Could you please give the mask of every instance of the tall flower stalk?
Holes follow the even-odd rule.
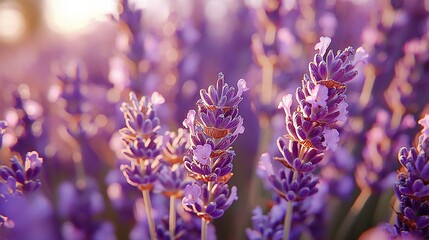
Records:
[[[243,118],[239,115],[238,106],[242,99],[242,94],[248,90],[245,80],[240,79],[237,84],[237,91],[234,87],[230,87],[224,80],[224,75],[220,72],[216,86],[211,85],[208,90],[202,89],[200,92],[200,100],[197,101],[198,110],[189,110],[187,117],[183,122],[184,126],[190,130],[191,156],[184,156],[184,166],[188,171],[190,176],[196,180],[195,182],[186,186],[182,203],[185,209],[196,214],[200,217],[202,222],[201,231],[201,239],[207,239],[207,228],[209,223],[214,219],[221,217],[226,209],[230,207],[233,201],[237,199],[237,188],[234,186],[230,189],[227,183],[232,176],[232,162],[235,154],[231,146],[238,136],[244,132],[243,122]]]
[[[290,235],[294,206],[316,193],[318,180],[313,174],[318,164],[323,158],[326,151],[330,150],[335,151],[339,140],[339,133],[337,129],[345,122],[347,113],[346,94],[346,82],[353,80],[358,73],[355,66],[365,54],[360,54],[352,61],[352,57],[355,53],[353,48],[349,47],[335,55],[331,49],[325,57],[326,51],[331,41],[329,37],[322,37],[320,42],[314,48],[320,51],[314,56],[314,61],[309,64],[309,75],[303,75],[302,86],[297,88],[295,97],[296,101],[296,108],[292,112],[293,98],[291,93],[283,97],[278,107],[284,110],[286,116],[285,121],[287,134],[277,139],[277,145],[282,157],[274,157],[285,167],[275,171],[269,155],[265,154],[261,158],[261,163],[267,174],[268,179],[277,195],[286,201],[287,205],[283,223],[283,239],[289,239]],[[359,53],[363,51],[358,48]]]
[[[151,239],[156,239],[155,225],[152,216],[152,211],[150,193],[154,189],[154,184],[158,177],[157,173],[160,169],[161,165],[161,155],[162,137],[158,133],[160,126],[160,122],[156,112],[155,106],[164,102],[164,99],[157,93],[152,94],[151,98],[143,97],[139,101],[132,91],[130,95],[131,104],[124,102],[121,108],[126,122],[126,127],[120,130],[124,147],[122,151],[129,161],[130,160],[129,164],[125,164],[121,165],[121,169],[129,184],[138,188],[142,193],[143,198],[146,211]]]

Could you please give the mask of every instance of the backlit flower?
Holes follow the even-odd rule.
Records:
[[[212,151],[212,149],[211,145],[207,144],[202,145],[197,145],[194,151],[194,159],[202,164],[208,164],[210,161],[210,155]]]
[[[337,145],[339,140],[339,132],[335,129],[325,129],[324,134],[325,142],[324,140],[323,145],[332,150],[333,151],[335,151],[337,149]]]
[[[317,53],[321,56],[324,56],[332,40],[328,37],[320,37],[320,42],[315,45],[314,49],[319,51],[319,53]]]
[[[310,103],[312,104],[312,108],[317,108],[318,106],[322,107],[326,107],[326,101],[328,98],[328,89],[327,87],[323,85],[318,84],[311,90],[310,95],[311,96],[307,96],[305,100]]]

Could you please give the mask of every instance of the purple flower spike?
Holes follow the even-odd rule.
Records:
[[[231,146],[240,134],[244,133],[243,119],[239,114],[238,104],[242,101],[244,92],[248,91],[249,89],[245,80],[241,79],[237,82],[237,90],[226,83],[225,82],[223,73],[219,73],[216,86],[211,85],[206,89],[200,90],[200,98],[197,102],[198,110],[190,110],[182,124],[190,130],[190,148],[192,155],[183,157],[184,167],[189,171],[189,176],[195,179],[196,183],[186,187],[182,203],[185,210],[193,212],[202,218],[209,222],[213,219],[221,217],[226,209],[237,199],[237,191],[236,187],[232,187],[230,194],[227,183],[233,174],[232,172],[233,166],[232,162],[235,154]],[[196,200],[197,194],[200,200]]]
[[[419,121],[423,128],[420,135],[418,148],[410,148],[412,149],[403,148],[399,151],[398,158],[399,161],[403,167],[397,176],[397,181],[395,184],[394,189],[399,202],[399,211],[397,214],[397,223],[395,226],[401,234],[401,236],[405,233],[426,239],[429,237],[429,210],[427,206],[427,201],[429,198],[429,164],[427,160],[429,157],[429,141],[427,133],[428,129],[428,123],[429,115],[424,115],[426,116]]]
[[[161,167],[161,163],[163,140],[162,136],[158,134],[160,127],[160,121],[157,115],[156,106],[164,102],[164,98],[157,93],[152,94],[151,98],[143,97],[139,100],[132,91],[129,96],[131,103],[123,103],[120,109],[123,113],[126,124],[126,126],[118,131],[122,136],[122,140],[124,147],[122,150],[123,154],[127,157],[130,163],[121,165],[121,170],[126,178],[128,183],[139,188],[141,190],[149,190],[153,189],[153,185],[157,178],[157,173]]]
[[[300,87],[296,88],[295,99],[297,103],[293,104],[292,94],[285,95],[277,107],[284,110],[285,114],[286,135],[278,138],[277,147],[282,156],[273,158],[284,166],[274,170],[269,154],[263,154],[260,159],[259,172],[266,181],[270,183],[271,187],[279,198],[287,201],[288,209],[297,206],[302,206],[307,202],[311,200],[310,196],[315,195],[318,191],[318,178],[312,175],[318,164],[323,158],[327,150],[335,151],[338,147],[339,135],[338,129],[347,119],[346,87],[344,83],[353,79],[357,73],[349,58],[355,51],[350,47],[342,51],[339,51],[335,58],[331,49],[325,58],[327,49],[331,41],[329,37],[321,37],[320,42],[316,44],[315,49],[319,51],[314,57],[314,61],[309,64],[309,75],[304,75]],[[274,235],[254,223],[255,231],[247,230],[249,239],[281,239],[287,237],[294,240],[293,233],[286,232],[284,237],[282,230],[278,231]],[[305,210],[299,209],[294,209],[294,213],[287,213],[287,217],[293,217],[289,214],[296,214],[302,219],[308,217]],[[291,219],[285,217],[284,225],[290,228],[291,223],[285,220]]]

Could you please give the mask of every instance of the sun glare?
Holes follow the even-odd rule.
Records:
[[[50,29],[56,32],[64,34],[75,34],[84,32],[90,28],[92,23],[96,20],[107,19],[107,14],[115,12],[117,8],[115,0],[72,0],[74,1],[66,0],[45,0],[44,13],[46,23]]]

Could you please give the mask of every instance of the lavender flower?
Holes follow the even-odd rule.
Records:
[[[40,187],[41,183],[38,177],[42,167],[43,160],[35,150],[26,154],[25,158],[22,162],[15,156],[10,159],[11,163],[11,167],[4,166],[0,166],[0,232],[3,236],[4,227],[6,227],[6,232],[4,236],[15,237],[17,238],[22,237],[21,231],[26,228],[30,233],[39,231],[40,235],[35,236],[35,239],[41,239],[40,237],[47,239],[52,239],[52,230],[49,226],[43,227],[38,230],[34,229],[34,222],[27,220],[44,221],[44,223],[50,224],[48,219],[51,217],[52,212],[50,204],[42,194],[37,195],[35,192]],[[22,210],[27,209],[24,216]],[[39,207],[44,210],[39,211]]]
[[[345,92],[345,87],[344,83],[351,80],[357,73],[349,57],[355,52],[350,46],[343,51],[339,51],[335,57],[331,49],[328,54],[325,61],[322,54],[326,51],[327,40],[321,37],[321,42],[317,45],[317,49],[320,49],[320,53],[315,55],[314,60],[309,66],[310,76],[304,75],[302,82],[302,87],[299,87],[296,92],[296,99],[298,103],[297,109],[293,112],[291,111],[292,103],[292,96],[289,94],[284,97],[279,105],[284,111],[286,115],[286,127],[288,134],[284,137],[280,137],[277,142],[278,148],[283,157],[277,159],[286,167],[297,173],[294,179],[302,179],[299,173],[307,174],[315,170],[317,165],[322,159],[325,151],[329,149],[336,150],[339,139],[339,133],[335,128],[344,118],[346,113]],[[287,197],[287,191],[273,182],[281,182],[285,181],[290,183],[293,179],[286,180],[289,175],[282,170],[279,175],[271,173],[272,183],[276,186],[280,187],[276,192],[283,192],[282,196]],[[299,181],[293,184],[300,186]],[[275,176],[280,176],[281,178],[276,180]],[[271,163],[267,160],[266,165]],[[345,78],[344,74],[349,75]]]
[[[278,107],[284,110],[286,117],[285,121],[286,125],[287,135],[278,139],[277,145],[282,157],[275,159],[281,162],[286,168],[274,171],[269,158],[265,154],[261,159],[267,172],[267,176],[277,194],[288,202],[287,214],[285,216],[283,238],[288,238],[292,216],[292,202],[302,201],[317,192],[316,185],[318,181],[312,174],[318,164],[322,159],[326,150],[336,150],[339,139],[339,133],[336,128],[343,122],[347,113],[345,99],[346,83],[354,78],[357,74],[355,67],[356,61],[352,62],[351,57],[355,52],[350,46],[343,51],[339,51],[334,55],[331,49],[325,58],[323,58],[331,39],[322,37],[315,48],[319,53],[315,55],[314,61],[309,64],[310,75],[304,75],[301,87],[297,88],[295,97],[298,105],[295,111],[291,109],[293,104],[292,95],[288,94],[283,98]]]
[[[153,240],[156,238],[155,226],[151,211],[152,211],[150,195],[149,192],[154,188],[154,184],[158,177],[158,173],[161,168],[162,164],[160,160],[161,156],[162,138],[158,133],[160,126],[159,118],[157,117],[156,106],[164,102],[164,98],[156,92],[152,94],[151,98],[143,97],[139,101],[134,93],[130,92],[130,99],[133,104],[125,103],[121,107],[127,127],[123,128],[119,131],[122,136],[122,141],[124,146],[123,153],[131,163],[121,165],[121,169],[129,184],[138,188],[142,193],[149,226],[150,235]]]
[[[424,238],[429,238],[429,210],[427,206],[427,200],[429,197],[429,187],[427,183],[429,180],[429,165],[427,161],[428,157],[429,141],[427,134],[429,114],[418,122],[424,127],[419,138],[419,144],[417,149],[413,148],[402,148],[398,154],[398,159],[403,167],[398,174],[394,189],[399,202],[399,213],[397,213],[397,223],[395,226],[399,234],[401,235],[408,232],[414,235]]]
[[[367,133],[365,146],[362,152],[363,161],[358,164],[355,173],[356,182],[362,190],[368,190],[373,193],[379,194],[393,185],[395,181],[396,172],[395,171],[398,167],[397,162],[390,161],[390,159],[394,158],[398,150],[403,146],[408,146],[409,138],[406,133],[415,125],[415,121],[412,116],[409,115],[402,117],[400,126],[394,127],[392,121],[392,116],[386,111],[380,110],[377,114],[377,121]]]
[[[140,190],[145,189],[151,190],[157,178],[157,173],[161,165],[160,161],[161,155],[162,137],[157,133],[160,128],[160,122],[157,116],[155,106],[163,102],[163,98],[156,94],[153,94],[151,100],[143,96],[139,101],[134,93],[130,93],[130,99],[133,104],[123,103],[121,110],[123,112],[127,127],[120,130],[124,147],[122,151],[126,157],[130,160],[130,164],[125,164],[121,165],[121,169],[127,179],[128,183],[139,188]]]
[[[206,219],[207,221],[211,221],[222,216],[226,209],[227,209],[232,205],[233,201],[237,200],[237,189],[234,185],[231,189],[231,192],[229,192],[229,188],[227,184],[222,183],[214,184],[209,192],[207,184],[200,185],[200,183],[198,182],[191,185],[187,185],[184,192],[184,198],[182,199],[182,203],[185,210],[196,213],[200,217]],[[213,200],[209,200],[211,194]]]
[[[103,211],[105,207],[104,205],[103,198],[96,184],[93,179],[87,179],[85,182],[81,181],[74,184],[67,182],[62,183],[59,189],[60,194],[59,205],[59,209],[62,216],[67,220],[62,227],[62,235],[64,239],[116,239],[113,234],[114,230],[110,222],[106,221],[102,222],[95,220],[95,216]]]
[[[248,90],[246,83],[243,79],[239,80],[237,84],[237,91],[224,82],[224,76],[220,72],[215,88],[212,84],[207,90],[204,89],[200,91],[200,95],[201,99],[197,101],[198,113],[193,110],[189,111],[187,118],[183,121],[183,125],[190,130],[190,137],[192,157],[188,156],[184,156],[184,163],[185,167],[189,172],[189,176],[193,177],[197,181],[191,185],[186,186],[182,203],[185,209],[195,213],[202,219],[203,225],[201,238],[206,239],[207,224],[214,219],[222,216],[224,212],[237,198],[236,187],[232,187],[231,192],[226,182],[232,177],[232,161],[235,154],[231,147],[232,143],[237,139],[238,135],[244,132],[243,120],[238,111],[238,104],[241,102],[243,93]]]
[[[0,197],[4,198],[10,195],[22,195],[25,193],[32,192],[39,188],[41,183],[37,177],[41,170],[43,161],[42,157],[41,159],[36,151],[27,153],[22,165],[17,157],[13,157],[10,161],[11,161],[11,168],[4,166],[0,166]]]

